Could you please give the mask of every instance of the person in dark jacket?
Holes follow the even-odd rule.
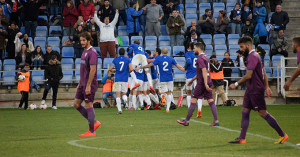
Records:
[[[22,0],[15,0],[15,1],[10,3],[10,5],[12,9],[12,11],[10,15],[10,20],[11,24],[13,22],[19,25],[21,24],[20,21],[21,21],[20,19],[20,15],[23,7],[21,3],[19,2]]]
[[[226,16],[226,11],[220,10],[219,12],[219,16],[217,18],[216,26],[215,30],[217,34],[221,34],[230,33],[227,31],[230,19]]]
[[[257,46],[256,48],[256,52],[260,55],[262,63],[263,61],[264,63],[264,58],[266,54],[266,52],[261,46]]]
[[[115,13],[116,13],[114,8],[112,8],[114,7],[110,5],[109,0],[105,0],[104,3],[105,4],[101,6],[98,11],[98,16],[100,16],[100,21],[104,23],[104,19],[105,17],[109,17],[109,20],[112,21],[113,21],[114,17],[115,17]]]
[[[275,25],[275,31],[279,31],[277,30],[281,29],[285,30],[286,28],[286,26],[289,22],[289,17],[287,12],[283,11],[282,12],[282,8],[281,5],[277,5],[276,7],[276,11],[271,17],[271,21],[269,22],[273,25]]]
[[[2,60],[3,53],[5,49],[6,43],[8,41],[7,36],[8,35],[7,31],[6,31],[2,28],[0,28],[0,60]]]
[[[202,33],[207,34],[212,34],[214,31],[215,18],[213,17],[211,9],[207,9],[206,8],[205,13],[204,15],[200,17],[199,22],[200,27],[201,25]]]
[[[43,96],[41,103],[41,105],[45,104],[46,98],[49,91],[52,87],[53,92],[52,99],[52,107],[53,109],[57,109],[56,105],[56,101],[58,89],[59,83],[60,81],[63,77],[62,69],[60,63],[55,55],[53,55],[48,65],[45,70],[45,78],[47,81],[46,86],[44,91]]]
[[[15,59],[15,53],[16,55],[15,48],[15,42],[14,44],[15,38],[18,32],[20,32],[20,31],[17,25],[13,22],[12,22],[10,26],[7,31],[8,31],[8,40],[6,49],[8,53],[8,58],[11,59]]]
[[[137,11],[137,10],[133,8],[136,8],[136,3],[134,2],[130,2],[130,6],[127,11],[127,32],[129,33],[129,37],[131,40],[131,36],[138,36],[140,31],[141,31],[140,19],[139,18],[133,19],[132,15],[133,16],[141,16],[144,10]],[[134,19],[136,23],[136,26],[134,26]],[[136,27],[136,29],[134,32],[134,27]],[[143,9],[145,9],[144,7]]]
[[[81,27],[80,24],[74,34],[73,39],[74,45],[73,45],[76,58],[81,58],[81,56],[83,52],[84,49],[82,47],[80,41],[80,37],[79,37],[80,35],[83,31],[82,25]]]
[[[231,30],[231,34],[239,34],[241,35],[242,20],[241,17],[241,7],[239,3],[236,3],[235,7],[231,12],[230,16]]]
[[[47,65],[49,65],[49,61],[50,61],[53,55],[55,55],[58,61],[61,61],[61,54],[60,56],[59,52],[52,50],[52,46],[47,46],[46,53],[44,56],[44,63],[45,67]]]
[[[18,53],[16,57],[16,61],[17,69],[19,69],[21,71],[22,68],[27,62],[30,66],[31,64],[31,54],[28,52],[25,44],[24,43],[21,47],[21,51],[19,52]]]
[[[232,69],[230,68],[235,67],[234,65],[234,61],[230,58],[230,54],[229,52],[225,52],[224,55],[224,57],[222,61],[222,66],[224,67],[223,72],[224,73],[224,77],[231,77],[232,71]],[[228,82],[229,86],[231,83],[231,79],[229,78],[225,78]]]
[[[180,16],[178,16],[177,12],[176,8],[174,11],[173,9],[172,16],[170,16],[167,22],[167,26],[169,29],[169,34],[171,41],[170,43],[172,48],[174,46],[179,46],[180,42],[181,31],[181,27],[184,26],[184,22]]]
[[[6,30],[9,24],[9,18],[5,15],[3,13],[3,9],[4,8],[0,7],[0,26],[4,28]]]
[[[61,0],[48,0],[48,8],[51,8],[49,9],[50,11],[50,15],[58,15],[58,8],[61,7]]]
[[[162,0],[157,4],[161,4],[162,6],[163,12],[164,10],[164,15],[165,15],[162,20],[163,24],[166,24],[170,16],[170,15],[173,11],[174,10],[179,10],[180,8],[178,7],[180,2],[179,0]]]
[[[242,34],[244,34],[244,36],[248,36],[252,38],[253,38],[254,29],[253,25],[252,25],[250,20],[248,19],[247,19],[244,26],[242,30]]]
[[[243,9],[241,15],[242,23],[245,24],[248,19],[252,21],[252,16],[253,18],[252,11],[251,9],[250,11],[249,5],[245,4],[247,5],[243,5]]]
[[[77,21],[77,19],[79,15],[77,10],[74,5],[72,0],[70,0],[66,3],[68,4],[64,7],[62,15],[64,16],[64,23],[63,25],[65,29],[67,37],[68,36],[72,36],[74,33],[74,29],[73,27]]]
[[[202,30],[201,29],[200,25],[197,25],[197,24],[195,20],[192,20],[191,22],[191,26],[187,27],[187,29],[185,33],[185,38],[191,38],[191,33],[192,31],[196,31],[197,35],[201,35]]]

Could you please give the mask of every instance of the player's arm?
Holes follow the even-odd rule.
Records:
[[[112,66],[110,66],[108,71],[112,72],[112,73],[116,71],[116,69],[112,69],[115,67],[111,65]]]
[[[207,72],[206,68],[202,68],[201,71],[202,69],[202,74],[205,86],[207,91],[212,91],[212,90],[210,87],[209,89],[207,77]]]
[[[231,84],[230,87],[231,89],[235,89],[238,85],[243,83],[250,79],[251,79],[253,72],[253,70],[247,70],[246,75],[245,75],[238,81],[234,84]]]
[[[147,59],[148,64],[153,62],[155,59],[154,58],[152,59]]]
[[[151,64],[148,64],[144,66],[143,66],[140,68],[136,68],[136,72],[137,71],[141,69],[149,68],[155,65],[153,63],[149,63]]]
[[[184,72],[186,72],[185,68],[184,68],[178,64],[174,65],[180,70]]]
[[[89,76],[86,88],[86,95],[87,95],[91,94],[91,84],[94,78],[96,71],[96,65],[90,65],[90,69]]]
[[[265,69],[263,68],[264,81],[265,85],[266,93],[268,97],[270,97],[272,93],[271,89],[269,88],[268,79]]]
[[[196,75],[188,82],[187,86],[191,86],[193,82],[193,81],[197,79],[197,75]]]
[[[288,80],[285,84],[284,87],[285,90],[289,90],[289,88],[292,83],[300,74],[300,64],[298,64],[298,66],[296,70]]]

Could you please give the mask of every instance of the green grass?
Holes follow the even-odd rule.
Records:
[[[167,114],[163,110],[159,111],[123,111],[123,115],[116,115],[116,109],[96,109],[96,118],[103,124],[97,131],[97,138],[79,138],[78,135],[88,130],[88,125],[86,120],[73,108],[60,108],[56,110],[49,109],[45,110],[28,111],[13,109],[1,109],[0,112],[0,157],[37,156],[59,156],[63,157],[92,156],[141,156],[145,157],[160,156],[252,156],[281,156],[300,156],[300,146],[296,148],[295,144],[300,143],[300,105],[283,105],[281,106],[268,106],[268,110],[278,121],[280,125],[290,138],[288,142],[294,144],[294,147],[285,144],[281,145],[275,145],[273,140],[267,140],[251,135],[247,135],[247,144],[243,145],[233,145],[226,143],[240,135],[236,132],[232,132],[198,123],[192,121],[188,127],[177,124],[176,120],[186,116],[187,108],[182,108],[174,110]],[[218,107],[218,113],[221,126],[227,128],[234,130],[240,130],[240,124],[241,116],[240,107]],[[253,134],[257,134],[275,139],[278,137],[277,133],[266,123],[264,119],[260,118],[256,112],[252,112],[248,132]],[[204,107],[201,120],[196,118],[196,111],[193,119],[199,121],[208,123],[212,122],[212,115],[209,107]],[[75,146],[67,143],[73,140],[83,140],[76,143],[83,147]]]

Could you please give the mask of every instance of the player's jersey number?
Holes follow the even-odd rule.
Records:
[[[123,61],[118,63],[121,64],[120,71],[124,70],[123,69],[124,63]]]
[[[194,58],[193,63],[193,67],[196,68],[196,64],[197,58]]]
[[[168,63],[169,62],[163,62],[163,67],[164,65],[163,70],[164,71],[169,71],[169,69],[167,69]]]

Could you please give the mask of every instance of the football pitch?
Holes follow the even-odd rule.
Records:
[[[269,126],[265,120],[259,117],[258,113],[252,111],[250,117],[250,123],[247,136],[247,143],[243,145],[234,145],[227,143],[239,136],[241,113],[241,107],[218,107],[218,114],[220,123],[220,127],[210,127],[208,126],[213,120],[209,106],[203,106],[202,118],[198,119],[195,111],[189,126],[184,126],[177,124],[176,120],[185,117],[188,109],[185,107],[172,110],[167,114],[164,109],[160,110],[146,111],[123,111],[123,115],[117,115],[117,108],[103,109],[95,109],[96,117],[102,124],[96,132],[98,136],[89,138],[79,138],[78,135],[87,131],[88,127],[87,121],[83,118],[77,110],[73,108],[60,108],[57,110],[48,109],[44,110],[27,111],[14,109],[0,109],[0,157],[6,157],[31,156],[29,157],[52,156],[66,157],[89,156],[123,156],[127,157],[138,156],[148,157],[159,156],[163,157],[184,156],[246,156],[265,157],[284,156],[289,157],[296,156],[300,156],[300,146],[295,145],[300,142],[300,105],[281,105],[277,106],[268,106],[268,110],[276,119],[285,132],[289,135],[289,139],[285,144],[277,145],[273,144],[278,137],[277,133]]]

